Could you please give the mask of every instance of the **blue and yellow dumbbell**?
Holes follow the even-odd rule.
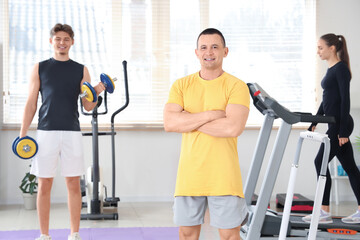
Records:
[[[84,97],[87,101],[92,102],[97,102],[97,95],[95,90],[91,85],[89,82],[84,82],[81,88],[81,92],[80,97]]]
[[[118,79],[114,78],[112,79],[110,76],[104,73],[103,73],[101,74],[100,75],[100,79],[102,83],[103,83],[105,87],[107,92],[109,93],[113,93],[115,88],[115,84],[113,83]]]
[[[85,97],[86,100],[90,102],[95,102],[97,101],[97,97],[95,89],[92,87],[90,83],[86,82],[84,82],[81,88],[81,92],[80,97]],[[110,76],[104,73],[103,72],[100,76],[100,79],[103,84],[104,84],[105,88],[108,93],[113,93],[115,88],[114,80],[115,81],[118,79],[114,78],[112,79]]]
[[[36,141],[32,138],[28,136],[26,136],[22,138],[18,137],[13,141],[12,148],[14,154],[22,159],[29,159],[35,156],[38,151],[38,145]]]

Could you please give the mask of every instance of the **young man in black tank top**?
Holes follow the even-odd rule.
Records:
[[[54,51],[53,57],[45,61],[35,64],[31,75],[29,87],[29,95],[25,107],[23,119],[19,137],[25,137],[37,109],[37,103],[40,92],[42,103],[39,112],[39,120],[37,134],[37,141],[39,145],[39,150],[32,162],[31,173],[38,177],[38,190],[37,205],[41,236],[36,239],[43,240],[52,239],[49,235],[50,195],[54,176],[59,159],[61,163],[61,175],[65,176],[68,193],[68,206],[70,214],[70,218],[71,232],[68,238],[70,240],[80,240],[79,230],[81,211],[81,203],[80,176],[84,173],[82,143],[79,120],[78,106],[77,101],[81,86],[85,81],[90,83],[91,79],[87,68],[69,58],[69,51],[74,42],[74,34],[71,26],[57,23],[50,31],[50,42]],[[90,102],[83,98],[82,101],[84,107],[88,112],[96,106],[96,102]],[[98,96],[105,89],[104,84],[100,83],[94,87]]]

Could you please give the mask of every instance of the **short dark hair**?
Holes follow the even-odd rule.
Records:
[[[199,34],[199,35],[197,39],[197,43],[196,47],[198,47],[198,43],[200,36],[205,35],[209,35],[216,34],[220,36],[222,40],[224,48],[225,46],[226,48],[226,44],[225,39],[223,35],[218,29],[212,28],[208,28],[204,30]]]
[[[68,33],[73,40],[74,38],[74,33],[71,26],[66,24],[57,23],[50,31],[50,37],[52,38],[57,32],[62,31]]]

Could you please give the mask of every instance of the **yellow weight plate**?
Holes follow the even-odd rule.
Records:
[[[19,141],[16,147],[16,151],[20,157],[25,158],[31,158],[35,154],[37,150],[37,146],[35,142],[33,140],[29,139],[24,139]]]
[[[81,88],[81,91],[82,93],[86,92],[86,94],[85,99],[90,102],[93,102],[94,98],[94,97],[90,88],[84,84],[83,84]]]

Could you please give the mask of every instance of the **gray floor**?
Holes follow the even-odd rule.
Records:
[[[163,202],[121,203],[120,201],[118,208],[119,219],[115,220],[91,221],[87,220],[81,221],[81,228],[98,228],[133,227],[174,227],[172,219],[172,202]],[[38,229],[39,227],[36,210],[25,210],[22,205],[4,205],[0,207],[0,231],[7,230],[15,230]],[[66,204],[52,204],[51,210],[50,229],[60,229],[69,228],[69,216]],[[342,202],[338,205],[332,204],[331,209],[333,215],[341,216],[350,215],[356,210],[357,206],[355,202]],[[203,225],[200,239],[205,240],[218,240],[219,236],[217,230],[209,225],[209,218],[207,212],[205,219],[205,224]],[[275,210],[275,204],[271,202],[271,208]]]
[[[119,220],[81,220],[81,228],[100,228],[133,227],[176,227],[173,222],[172,202],[149,202],[121,203],[120,201],[118,208]],[[18,230],[39,229],[39,225],[36,210],[25,210],[22,205],[2,205],[0,208],[0,231],[9,230]],[[50,225],[50,229],[60,229],[69,228],[69,216],[66,204],[52,204],[51,208]],[[205,224],[203,225],[200,239],[207,240],[215,240],[219,239],[217,230],[209,225],[208,213],[206,213],[205,220]],[[87,211],[83,209],[85,213]]]

